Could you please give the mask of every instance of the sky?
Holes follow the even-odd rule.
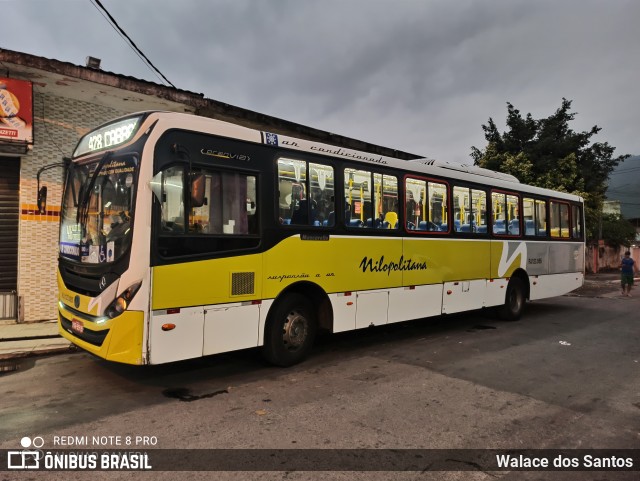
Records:
[[[640,1],[632,0],[227,0],[101,0],[106,8],[143,52],[177,88],[204,94],[208,98],[353,138],[449,162],[470,163],[471,146],[486,147],[482,126],[492,117],[500,130],[504,130],[508,103],[536,118],[547,117],[560,107],[563,97],[573,101],[573,130],[582,131],[597,125],[603,129],[593,140],[616,146],[616,155],[640,153],[639,111],[640,95]],[[103,70],[161,83],[89,0],[0,0],[3,20],[0,47],[84,66],[87,55],[100,58]]]

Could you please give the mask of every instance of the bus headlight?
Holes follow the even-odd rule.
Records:
[[[131,301],[141,286],[142,281],[140,281],[135,283],[128,288],[109,305],[105,310],[105,315],[109,317],[109,318],[113,318],[123,313],[128,307]]]

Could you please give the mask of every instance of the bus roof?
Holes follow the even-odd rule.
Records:
[[[124,145],[135,140],[154,122],[158,122],[157,128],[164,130],[179,128],[189,131],[204,133],[262,144],[289,150],[312,153],[372,165],[411,172],[425,176],[441,177],[485,185],[494,188],[582,202],[582,198],[576,195],[520,183],[515,176],[474,166],[424,158],[405,160],[328,144],[250,128],[225,121],[183,113],[160,111],[145,111],[121,117],[98,127],[81,138],[78,145],[82,144],[83,140],[109,125],[128,118],[139,116],[141,121],[140,129]]]

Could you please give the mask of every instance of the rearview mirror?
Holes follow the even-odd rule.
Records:
[[[191,182],[191,207],[200,207],[204,205],[205,201],[205,191],[206,179],[203,174],[193,174]]]

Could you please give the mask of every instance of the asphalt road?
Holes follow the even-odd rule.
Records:
[[[20,370],[0,376],[0,448],[15,449],[23,436],[44,438],[44,449],[67,448],[58,441],[66,436],[155,436],[155,448],[206,448],[455,449],[640,448],[640,296],[630,298],[603,298],[568,296],[528,304],[525,316],[519,322],[501,322],[490,314],[478,312],[364,330],[323,338],[307,362],[286,370],[265,365],[255,351],[246,351],[157,367],[130,367],[107,363],[82,352],[22,360]],[[638,479],[638,472],[498,472],[468,472],[408,473],[280,472],[262,473],[188,473],[188,479],[346,479]],[[0,479],[87,479],[87,473],[10,473],[0,473]],[[91,479],[177,479],[174,473],[101,473],[91,473]]]

